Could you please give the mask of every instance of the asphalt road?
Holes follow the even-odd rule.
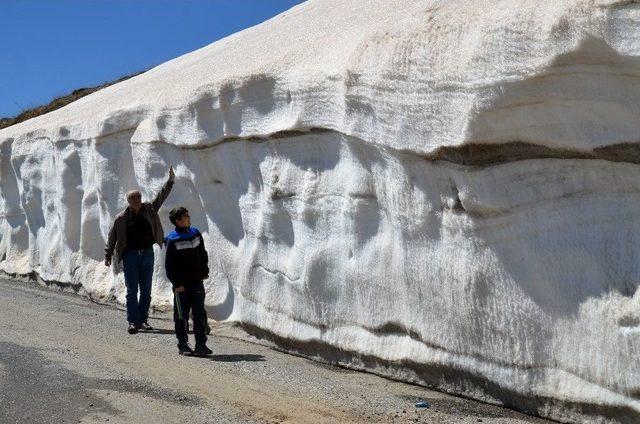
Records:
[[[0,279],[0,423],[207,423],[317,423],[328,422],[393,423],[410,422],[433,423],[544,423],[548,421],[528,416],[506,409],[444,394],[420,387],[388,380],[369,374],[329,366],[277,351],[247,335],[231,324],[215,324],[209,345],[215,351],[211,358],[178,357],[170,316],[159,316],[149,321],[157,331],[132,335],[127,334],[124,312],[111,306],[97,305],[83,298],[23,282]],[[422,399],[432,405],[427,409],[416,409],[415,402]]]

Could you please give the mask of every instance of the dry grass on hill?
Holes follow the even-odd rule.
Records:
[[[143,73],[145,71],[129,75],[128,75],[117,80],[93,87],[76,89],[72,93],[53,99],[50,103],[26,110],[22,112],[18,115],[12,118],[0,118],[0,129],[8,127],[38,116],[42,115],[63,107],[89,94],[109,86],[123,81]]]

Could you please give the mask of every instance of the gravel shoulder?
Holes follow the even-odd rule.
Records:
[[[176,423],[321,423],[325,422],[382,423],[418,422],[423,423],[544,423],[549,421],[525,415],[503,408],[452,396],[420,387],[389,380],[373,375],[330,366],[275,350],[267,343],[254,339],[232,324],[214,324],[209,346],[215,351],[211,358],[180,357],[177,353],[173,324],[168,315],[158,315],[149,321],[156,331],[128,336],[123,312],[111,306],[95,304],[81,297],[18,281],[0,279],[0,372],[0,423]],[[427,409],[415,409],[415,401],[425,399],[431,406]]]

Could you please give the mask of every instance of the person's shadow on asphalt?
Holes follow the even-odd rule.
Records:
[[[209,359],[216,362],[260,362],[267,361],[263,355],[253,354],[220,354],[216,355],[214,354],[212,355],[201,356],[195,355],[187,355],[194,358]],[[149,330],[141,331],[141,333],[156,334],[175,334],[175,331],[171,329],[163,329],[156,328]]]
[[[185,355],[185,357],[201,359],[207,359],[216,362],[260,362],[267,361],[263,355],[253,354],[213,354],[211,355]]]
[[[159,329],[155,328],[151,330],[148,330],[140,331],[140,333],[155,334],[175,334],[175,331],[170,329]]]
[[[215,355],[216,354],[208,356],[209,360],[220,362],[260,362],[267,361],[263,355],[253,354],[221,354]]]

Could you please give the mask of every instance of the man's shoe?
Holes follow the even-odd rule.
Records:
[[[128,331],[129,334],[136,334],[139,330],[138,326],[135,324],[130,323],[127,331]]]
[[[213,352],[205,345],[196,345],[196,347],[193,353],[197,356],[207,356],[212,354]]]
[[[139,329],[145,331],[149,331],[153,330],[153,327],[148,324],[146,321],[141,324],[140,323]]]
[[[193,355],[194,353],[194,351],[187,345],[178,344],[179,354],[182,355]]]

